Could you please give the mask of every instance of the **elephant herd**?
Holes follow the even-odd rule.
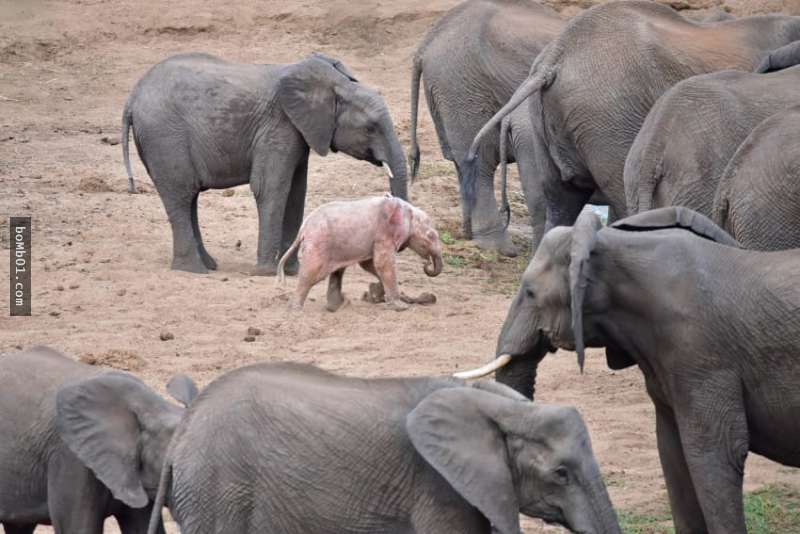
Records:
[[[639,366],[655,409],[657,444],[677,533],[746,534],[742,494],[745,461],[749,451],[800,468],[800,343],[800,217],[800,17],[773,15],[735,19],[726,15],[696,22],[655,1],[625,0],[598,5],[567,21],[545,6],[527,0],[466,0],[434,25],[414,55],[411,79],[411,178],[421,166],[416,134],[421,84],[444,156],[455,164],[460,187],[465,236],[509,256],[519,253],[509,237],[506,192],[498,211],[494,183],[496,166],[516,161],[531,222],[534,252],[500,332],[493,362],[451,377],[366,379],[338,376],[309,365],[264,362],[224,373],[200,391],[187,376],[174,376],[166,390],[179,404],[167,401],[132,374],[96,369],[43,346],[0,356],[0,438],[0,522],[7,534],[31,534],[37,524],[53,524],[58,534],[101,534],[105,517],[115,516],[123,534],[163,534],[162,508],[166,506],[184,534],[277,533],[521,533],[520,513],[582,533],[621,533],[583,418],[574,408],[533,402],[539,363],[558,348],[575,351],[582,372],[587,347],[603,348],[611,370]],[[155,66],[137,83],[124,107],[122,145],[130,192],[135,192],[128,147],[129,132],[164,205],[173,232],[173,268],[204,274],[218,265],[203,244],[197,214],[199,192],[249,183],[257,203],[259,232],[255,275],[299,274],[298,307],[321,272],[332,273],[327,307],[341,307],[342,242],[371,244],[346,256],[377,272],[407,246],[434,264],[430,276],[442,272],[442,247],[430,218],[409,203],[405,155],[384,100],[336,59],[318,53],[289,65],[245,65],[194,52],[169,58]],[[386,169],[392,196],[330,205],[303,222],[309,150],[323,156],[336,150]],[[356,205],[389,230],[379,239],[348,215]],[[606,227],[585,205],[606,202],[615,221]],[[403,309],[395,282],[387,288],[387,301]],[[318,248],[297,258],[301,240]],[[496,381],[467,382],[494,373]]]

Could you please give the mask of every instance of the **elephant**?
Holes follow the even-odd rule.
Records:
[[[155,503],[167,502],[183,534],[222,533],[344,534],[369,532],[373,534],[408,533],[520,534],[519,513],[542,518],[583,533],[620,533],[619,525],[591,447],[589,433],[575,408],[529,402],[511,389],[492,382],[469,384],[451,377],[388,378],[368,379],[338,376],[310,365],[294,363],[259,363],[230,371],[209,384],[195,399],[170,443]]]
[[[458,164],[467,153],[470,143],[480,128],[508,99],[526,76],[532,59],[561,32],[566,22],[557,12],[532,0],[467,0],[449,11],[430,30],[416,51],[412,66],[410,145],[409,156],[412,178],[417,176],[421,160],[417,137],[418,103],[421,78],[429,110],[444,158],[454,163],[463,195],[462,174]],[[494,184],[494,173],[500,159],[499,144],[494,136],[481,147],[481,165],[476,186],[475,213],[464,212],[463,234],[483,248],[494,249],[505,256],[517,256],[518,250],[507,231],[507,202],[498,212]],[[524,109],[514,114],[510,131],[513,136],[507,154],[511,161],[516,161],[533,231],[532,240],[535,249],[543,234],[545,213],[542,187],[533,140],[533,127]]]
[[[756,126],[772,114],[788,109],[800,98],[800,65],[768,74],[758,74],[739,71],[724,71],[692,77],[677,84],[659,98],[645,120],[628,154],[624,169],[624,182],[628,213],[633,214],[658,207],[684,206],[711,218],[715,192],[726,166],[741,143]]]
[[[527,100],[537,143],[538,161],[545,170],[543,178],[547,213],[545,231],[557,226],[572,224],[594,191],[601,190],[614,214],[622,218],[627,212],[623,173],[626,156],[651,107],[662,94],[679,81],[695,75],[728,69],[753,70],[767,52],[800,38],[800,17],[774,15],[749,17],[713,23],[700,23],[687,20],[670,7],[654,2],[633,0],[606,3],[592,7],[571,20],[560,35],[535,58],[528,78],[519,86],[510,99],[478,132],[465,159],[460,163],[465,193],[473,192],[482,156],[482,143],[512,110]],[[473,195],[465,200],[468,206],[475,205]]]
[[[752,131],[733,156],[724,172],[717,189],[712,212],[713,220],[742,244],[744,248],[760,250],[778,250],[800,248],[800,163],[800,105],[790,109],[779,112],[766,119]]]
[[[166,401],[137,378],[127,373],[103,370],[72,360],[50,348],[39,346],[25,351],[0,355],[0,414],[0,521],[6,534],[32,534],[37,524],[52,524],[58,534],[102,534],[105,517],[115,516],[122,534],[144,534],[147,530],[162,464],[168,443],[184,409]],[[170,383],[168,391],[185,405],[190,402],[193,384],[186,376],[178,375]],[[156,522],[157,532],[164,534],[163,525]]]
[[[292,244],[302,221],[306,193],[309,147],[322,157],[337,150],[386,169],[392,194],[407,200],[406,159],[384,100],[376,91],[359,83],[341,61],[316,53],[297,63],[256,65],[231,63],[209,54],[192,53],[173,56],[152,67],[135,86],[125,105],[122,122],[122,149],[131,192],[134,188],[128,148],[129,128],[133,126],[136,148],[165,206],[173,236],[173,269],[205,274],[218,266],[204,246],[197,217],[198,194],[204,190],[226,188],[249,183],[257,202],[259,230],[256,275],[275,275],[279,256]],[[292,275],[298,269],[295,257],[287,268]]]
[[[795,431],[800,414],[800,319],[796,312],[800,304],[800,288],[794,282],[800,275],[800,255],[797,251],[763,252],[746,250],[708,218],[685,207],[667,207],[640,213],[603,228],[594,212],[582,212],[573,227],[559,227],[549,231],[524,274],[497,341],[497,352],[511,369],[497,379],[529,394],[538,363],[552,346],[575,351],[582,371],[585,346],[605,348],[607,366],[615,370],[637,365],[643,373],[647,391],[655,407],[657,443],[677,533],[746,534],[742,494],[742,479],[748,450],[789,466],[800,467],[800,433]]]
[[[297,287],[292,305],[295,310],[301,309],[311,288],[329,276],[326,310],[335,312],[348,301],[342,294],[342,281],[346,267],[357,264],[378,278],[385,301],[390,308],[401,312],[409,307],[400,291],[396,271],[396,254],[408,247],[427,261],[423,269],[428,276],[435,277],[441,273],[443,266],[442,243],[430,217],[422,210],[398,198],[384,196],[348,201],[337,201],[325,204],[316,209],[303,223],[296,239],[278,263],[279,281],[283,281],[284,262],[295,249],[299,249],[300,267]]]
[[[771,52],[764,57],[754,72],[762,73],[766,73],[787,68],[795,65],[800,64],[800,41],[796,41]]]

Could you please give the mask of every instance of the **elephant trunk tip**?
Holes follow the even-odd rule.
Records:
[[[435,277],[442,273],[443,267],[443,261],[441,256],[435,255],[431,257],[432,265],[431,267],[431,262],[427,262],[423,267],[425,274],[431,277]]]

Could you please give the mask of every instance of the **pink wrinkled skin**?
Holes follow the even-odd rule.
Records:
[[[400,199],[388,196],[374,197],[353,201],[336,201],[321,206],[306,218],[295,241],[280,260],[277,270],[282,281],[284,264],[295,248],[299,247],[299,268],[297,289],[292,302],[293,307],[301,309],[310,289],[325,278],[330,276],[327,298],[327,309],[334,312],[346,302],[341,292],[341,280],[345,268],[357,263],[377,277],[384,286],[386,304],[396,310],[406,309],[408,305],[402,301],[398,285],[395,264],[395,254],[408,246],[427,261],[424,271],[430,276],[436,276],[442,271],[442,244],[431,220],[425,212]]]

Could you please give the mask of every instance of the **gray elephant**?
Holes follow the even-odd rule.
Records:
[[[800,255],[793,251],[767,253],[740,249],[736,241],[705,217],[683,207],[670,207],[640,213],[603,229],[597,216],[588,211],[580,215],[574,227],[558,227],[547,234],[524,275],[497,342],[497,351],[511,372],[497,378],[528,394],[536,366],[551,345],[578,352],[579,365],[583,368],[584,346],[605,347],[607,366],[619,370],[637,364],[643,373],[648,394],[655,405],[658,447],[677,533],[746,534],[741,484],[748,450],[789,466],[800,467],[800,433],[796,431],[800,412],[800,320],[800,287],[793,283],[800,275]]]
[[[796,41],[771,52],[764,57],[754,72],[762,73],[766,73],[787,68],[796,65],[800,64],[800,41]]]
[[[207,386],[192,405],[170,444],[156,502],[166,501],[183,534],[217,533],[345,534],[349,533],[490,534],[520,534],[519,513],[539,517],[583,533],[620,533],[617,520],[592,451],[589,435],[580,415],[573,408],[529,402],[511,389],[494,383],[468,385],[452,378],[364,379],[337,376],[306,364],[255,364],[229,372]]]
[[[102,534],[105,517],[114,516],[123,534],[144,534],[147,530],[162,463],[169,440],[183,413],[183,409],[166,401],[138,379],[126,373],[103,370],[74,361],[46,347],[37,347],[26,351],[0,355],[0,461],[0,521],[6,534],[32,534],[37,524],[52,524],[58,534]],[[189,403],[194,386],[185,376],[174,378],[168,391],[184,403]],[[157,532],[163,533],[163,526],[157,522]]]
[[[560,33],[567,22],[555,11],[534,1],[482,0],[467,0],[449,11],[433,26],[417,49],[413,62],[411,94],[410,159],[412,177],[417,175],[421,159],[416,137],[419,88],[421,79],[444,158],[454,162],[461,186],[462,179],[458,163],[465,158],[471,142],[479,130],[502,106],[526,77],[532,61],[546,45]],[[500,160],[499,143],[496,135],[489,138],[481,147],[481,164],[476,185],[474,213],[465,211],[464,234],[483,248],[496,249],[506,256],[515,256],[518,252],[507,231],[507,214],[497,210],[493,175]],[[543,235],[545,213],[542,188],[533,138],[533,129],[526,109],[512,114],[511,134],[512,142],[507,153],[511,161],[517,163],[533,230],[534,249]]]
[[[744,248],[762,250],[778,250],[800,248],[800,107],[796,106],[768,118],[752,131],[733,156],[724,172],[717,189],[712,212],[714,221],[738,240]]]
[[[547,154],[547,158],[538,158],[547,169],[543,177],[547,209],[546,229],[561,225],[571,225],[594,191],[601,190],[615,215],[621,216],[627,212],[623,180],[625,158],[645,118],[658,97],[679,81],[695,75],[726,69],[753,70],[766,52],[800,38],[800,17],[778,16],[760,16],[713,23],[698,23],[687,20],[671,8],[655,2],[620,1],[598,5],[573,18],[563,32],[536,57],[529,77],[515,92],[509,101],[477,134],[466,160],[460,163],[466,192],[473,191],[480,163],[479,150],[486,136],[492,137],[498,124],[514,109],[527,100],[536,134],[537,154]]]
[[[336,60],[317,53],[298,63],[282,65],[256,65],[231,63],[210,55],[196,53],[173,56],[152,67],[133,89],[123,112],[122,148],[131,192],[134,188],[128,149],[128,129],[133,126],[137,150],[164,204],[173,232],[173,269],[202,273],[217,266],[203,244],[197,214],[198,194],[204,190],[224,188],[249,183],[258,207],[259,231],[256,274],[275,275],[278,259],[294,240],[302,222],[306,193],[309,147],[322,157],[330,151],[340,151],[387,169],[392,194],[407,200],[406,160],[384,100],[376,91],[358,83],[346,67]],[[293,275],[297,269],[296,256],[286,268]]]
[[[624,181],[628,213],[632,214],[659,207],[684,206],[710,217],[718,183],[729,161],[741,143],[759,123],[776,112],[787,109],[800,100],[800,65],[768,74],[757,74],[738,71],[723,71],[690,78],[679,83],[665,93],[655,104],[643,124],[628,154],[624,169]]]

